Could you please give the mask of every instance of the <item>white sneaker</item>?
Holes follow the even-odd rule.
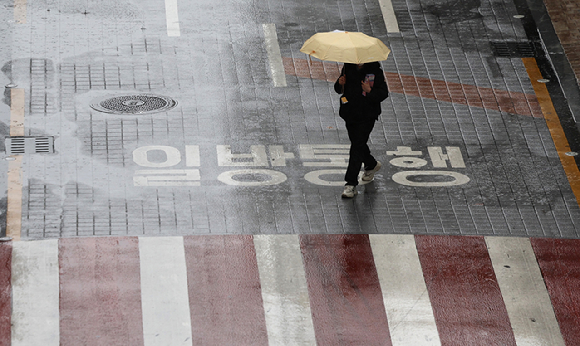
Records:
[[[352,198],[357,195],[358,192],[357,191],[355,186],[351,185],[346,185],[344,188],[344,190],[341,196],[343,198]]]
[[[374,179],[374,175],[382,166],[381,162],[377,161],[377,163],[375,167],[373,169],[369,170],[365,170],[363,175],[361,179],[362,181],[369,182],[373,180]]]

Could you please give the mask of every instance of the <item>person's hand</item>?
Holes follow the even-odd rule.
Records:
[[[346,81],[346,77],[345,76],[341,76],[338,80],[339,84],[341,85],[345,85]]]
[[[361,82],[361,85],[364,92],[367,93],[371,92],[372,89],[369,82],[363,82],[365,81]]]

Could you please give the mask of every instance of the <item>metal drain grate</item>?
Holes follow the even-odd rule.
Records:
[[[122,95],[98,100],[90,105],[92,108],[100,112],[115,114],[145,114],[165,111],[173,108],[177,105],[176,101],[168,97],[156,95],[142,94],[136,95]]]
[[[490,42],[491,48],[494,56],[498,57],[513,58],[517,58],[536,57],[536,48],[534,43],[530,42]]]
[[[54,153],[54,137],[6,137],[5,140],[6,154],[8,155],[36,153]]]

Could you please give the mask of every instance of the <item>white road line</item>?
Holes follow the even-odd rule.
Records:
[[[485,237],[497,280],[501,290],[514,334],[517,345],[536,346],[546,345],[555,346],[565,346],[552,306],[551,302],[531,245],[528,238]]]
[[[391,0],[379,0],[381,10],[387,31],[389,33],[398,33],[400,32],[397,19],[395,15]]]
[[[166,16],[167,28],[167,32],[168,36],[174,36],[172,37],[180,36],[180,28],[178,16],[178,11],[177,0],[165,0]]]
[[[298,236],[294,235],[255,235],[254,240],[260,277],[269,345],[316,345],[307,285]]]
[[[139,244],[142,305],[144,342],[144,346],[169,345],[192,345],[192,334],[187,283],[187,275],[183,237],[139,237]]]
[[[58,346],[60,341],[59,322],[59,273],[58,250],[58,240],[53,240],[13,242],[12,265],[12,316],[11,345],[16,346],[42,345],[47,346]]]
[[[273,82],[275,87],[286,87],[287,85],[284,68],[277,36],[275,24],[263,24],[263,28],[265,37],[265,43],[269,61]]]
[[[441,345],[432,309],[413,235],[369,235],[384,301],[393,346],[404,346]]]

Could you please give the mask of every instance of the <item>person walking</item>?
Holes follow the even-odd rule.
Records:
[[[381,168],[382,164],[372,156],[367,143],[375,123],[381,113],[381,102],[389,96],[388,87],[385,80],[383,72],[378,61],[364,64],[357,64],[345,63],[340,76],[334,85],[335,92],[341,94],[339,115],[344,120],[351,144],[349,152],[349,161],[345,177],[346,183],[342,194],[342,198],[352,198],[357,195],[358,175],[364,163],[364,173],[361,179],[365,182],[372,181],[376,172]]]

